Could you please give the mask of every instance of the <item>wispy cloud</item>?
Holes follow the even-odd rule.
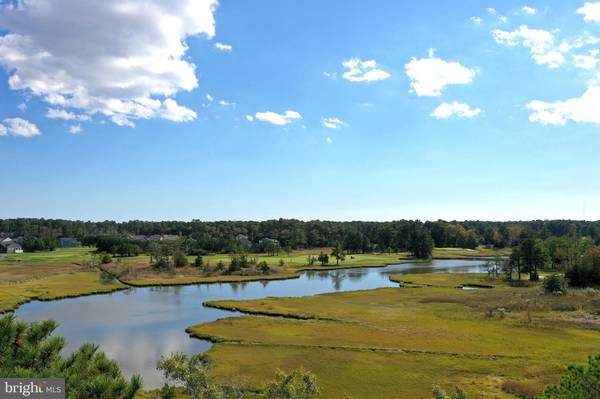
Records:
[[[224,44],[219,42],[217,42],[214,44],[214,48],[221,51],[226,52],[230,52],[233,50],[233,46],[228,44]]]
[[[325,117],[327,118],[322,118],[321,123],[322,121],[323,126],[330,129],[339,129],[345,126],[347,126],[347,123],[343,121],[336,117]]]

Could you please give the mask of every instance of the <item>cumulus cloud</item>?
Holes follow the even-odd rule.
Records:
[[[529,15],[534,15],[537,13],[537,9],[529,6],[523,6],[521,9],[522,12]]]
[[[600,60],[597,57],[600,51],[596,50],[591,50],[588,55],[581,54],[579,55],[573,55],[573,59],[577,67],[583,69],[590,70],[596,68]]]
[[[250,122],[253,122],[254,121],[254,117],[252,115],[246,114],[248,115],[245,115],[246,120]]]
[[[206,98],[208,102],[213,102],[214,100],[214,99],[210,94],[206,94]]]
[[[326,137],[325,141],[327,145],[328,144],[331,144],[333,141],[330,137]]]
[[[225,44],[218,42],[217,41],[214,45],[214,49],[215,48],[218,50],[225,52],[231,52],[233,49],[232,45]]]
[[[45,116],[51,119],[60,119],[70,121],[74,120],[81,121],[88,121],[91,119],[89,115],[78,115],[72,112],[67,111],[63,109],[49,108]]]
[[[82,132],[82,126],[79,124],[75,124],[77,125],[70,125],[68,129],[69,133],[74,134],[78,134]]]
[[[197,115],[194,111],[186,107],[178,105],[175,100],[169,98],[164,100],[162,106],[159,111],[158,114],[161,118],[172,121],[177,122],[185,122],[190,121],[196,119]]]
[[[529,49],[533,59],[536,63],[547,66],[552,69],[556,68],[566,61],[561,51],[561,47],[554,48],[555,41],[554,36],[551,32],[539,29],[531,29],[524,25],[511,32],[498,29],[492,30],[492,35],[497,43],[506,45],[512,47],[521,45]],[[564,47],[562,50],[566,50]]]
[[[288,110],[283,113],[285,114],[280,114],[273,112],[269,111],[265,112],[257,112],[254,117],[256,120],[269,123],[280,126],[286,125],[294,121],[302,118],[298,112],[292,110]]]
[[[475,24],[479,25],[482,24],[483,21],[482,18],[477,16],[474,16],[469,19],[469,20]]]
[[[527,109],[533,111],[529,117],[529,122],[537,122],[546,125],[564,125],[569,121],[600,124],[600,114],[598,110],[600,103],[600,85],[596,84],[590,85],[582,96],[573,98],[563,101],[559,101],[551,103],[538,100],[533,101],[526,105]]]
[[[342,66],[348,69],[342,76],[345,79],[351,82],[370,82],[388,79],[391,75],[387,72],[379,68],[377,62],[374,60],[369,60],[363,61],[358,58],[353,58],[342,62]]]
[[[413,57],[410,62],[405,65],[406,74],[410,79],[411,92],[419,96],[440,96],[447,85],[467,84],[471,83],[476,73],[475,70],[466,67],[457,62],[450,62],[435,57],[431,49],[428,58],[417,59]]]
[[[324,127],[331,129],[338,129],[342,127],[347,125],[345,122],[336,117],[328,117],[326,118],[322,118],[322,123]]]
[[[122,126],[132,126],[135,119],[162,118],[175,121],[187,121],[196,118],[195,112],[176,103],[172,98],[180,91],[190,91],[198,86],[194,64],[186,59],[187,46],[186,39],[197,34],[212,38],[215,34],[214,10],[218,0],[145,1],[125,0],[82,1],[78,0],[26,0],[18,2],[18,6],[7,4],[0,6],[0,28],[7,33],[0,37],[0,62],[9,72],[9,87],[41,98],[53,108],[90,115],[101,114]]]
[[[15,136],[25,137],[27,138],[40,135],[41,133],[36,125],[26,120],[16,117],[18,118],[8,118],[3,120],[4,125],[0,130],[0,135],[5,135],[9,134]]]
[[[443,102],[430,114],[437,119],[446,119],[452,116],[456,116],[464,118],[473,118],[481,113],[481,109],[477,108],[472,108],[467,104],[456,102],[449,103]]]
[[[584,16],[584,21],[589,22],[600,22],[600,2],[586,2],[583,6],[577,9],[577,13]]]

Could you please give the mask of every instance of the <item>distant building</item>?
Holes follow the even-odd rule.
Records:
[[[242,234],[238,234],[236,237],[236,242],[247,247],[251,247],[252,245],[252,243],[247,236]]]
[[[137,241],[143,242],[148,241],[148,237],[144,235],[140,235],[128,234],[128,238],[132,240]]]
[[[179,235],[160,234],[156,234],[147,237],[147,241],[156,241],[154,242],[161,241],[175,241],[181,238]]]
[[[4,238],[0,243],[0,253],[20,253],[24,252],[20,244],[14,241],[13,241],[9,238]]]
[[[75,238],[67,237],[63,237],[58,239],[58,246],[62,248],[79,247],[81,247],[82,243],[76,239]]]
[[[263,239],[259,240],[259,244],[263,245],[264,244],[271,243],[275,245],[276,246],[280,246],[280,244],[279,240],[270,238],[261,238]]]

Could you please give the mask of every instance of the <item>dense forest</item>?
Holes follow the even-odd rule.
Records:
[[[283,219],[263,221],[223,221],[207,222],[195,220],[189,222],[177,221],[139,221],[117,222],[112,221],[90,222],[53,219],[21,219],[0,219],[0,233],[23,237],[26,241],[38,240],[39,244],[55,242],[57,237],[73,237],[81,240],[91,236],[140,235],[169,234],[193,239],[198,247],[211,252],[228,251],[238,234],[246,235],[253,243],[267,237],[279,240],[281,246],[295,249],[326,247],[341,245],[349,252],[361,252],[369,250],[389,251],[404,250],[414,245],[414,240],[432,240],[435,247],[451,247],[474,248],[481,244],[499,248],[519,245],[524,236],[545,239],[549,237],[590,237],[594,243],[600,243],[600,221],[547,220],[504,222],[476,221],[444,221],[426,222],[407,220],[384,222],[372,222],[358,221],[346,222],[324,221],[303,221],[292,219]]]

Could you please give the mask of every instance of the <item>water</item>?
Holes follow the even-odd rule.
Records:
[[[202,307],[204,301],[228,299],[255,299],[270,296],[305,296],[338,291],[347,291],[399,286],[388,279],[390,274],[441,272],[483,272],[485,261],[473,260],[436,260],[427,264],[417,264],[409,263],[378,268],[363,268],[305,272],[297,279],[240,283],[200,284],[184,286],[137,288],[108,294],[66,299],[49,302],[35,301],[22,306],[15,312],[18,318],[27,321],[50,319],[58,321],[60,325],[55,334],[66,337],[67,342],[66,353],[75,350],[84,342],[95,342],[110,357],[117,360],[126,375],[141,373],[146,389],[163,385],[163,380],[155,365],[160,357],[178,351],[195,353],[207,350],[212,346],[210,342],[189,338],[185,331],[187,327],[225,317],[239,316],[240,313]]]

